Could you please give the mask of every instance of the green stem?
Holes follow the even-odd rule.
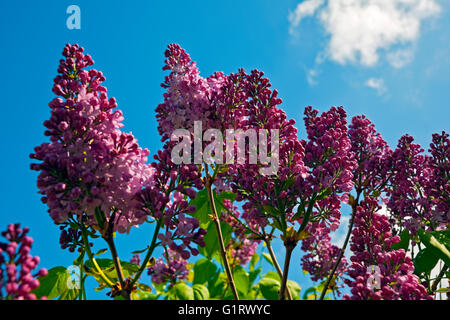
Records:
[[[287,290],[287,284],[289,268],[292,253],[295,247],[295,243],[294,245],[290,244],[285,244],[286,252],[286,254],[284,263],[283,276],[281,280],[281,285],[279,295],[279,300],[284,300],[287,295],[286,288]]]
[[[162,217],[161,219],[158,220],[152,239],[152,241],[145,257],[141,266],[131,282],[131,287],[136,283],[145,269],[152,255],[154,250],[156,247],[157,236],[162,225],[163,221]]]
[[[280,278],[281,279],[283,279],[283,273],[274,253],[273,248],[272,249],[270,238],[269,240],[267,236],[264,239],[273,263],[275,267]],[[289,289],[286,292],[288,300],[292,300],[292,296]]]
[[[439,284],[444,276],[446,271],[447,271],[447,266],[444,265],[436,279],[434,281],[431,287],[431,291],[432,293],[437,290],[437,288]]]
[[[226,251],[225,246],[223,241],[223,237],[220,224],[219,216],[218,216],[215,204],[214,199],[212,188],[212,182],[210,179],[207,164],[206,167],[207,180],[206,187],[208,195],[209,203],[212,211],[213,217],[213,222],[215,226],[217,234],[220,247],[220,251],[223,262],[227,276],[230,287],[232,291],[233,296],[235,300],[239,300],[238,293],[234,281],[230,266],[226,255]]]
[[[357,197],[352,205],[352,214],[349,225],[345,240],[343,246],[340,251],[338,258],[335,263],[333,268],[322,291],[320,298],[320,300],[323,300],[325,296],[329,286],[342,259],[346,250],[351,234],[353,229],[354,221],[359,200],[362,191],[358,189],[357,193]]]
[[[80,270],[80,284],[79,299],[80,301],[83,300],[84,292],[85,288],[84,287],[84,283],[83,276],[84,278],[83,271],[84,259],[85,251],[83,251],[82,254],[81,261],[79,266]]]
[[[114,285],[108,277],[104,274],[102,270],[98,264],[91,251],[90,248],[87,235],[86,236],[86,231],[83,226],[81,229],[85,250],[87,254],[90,261],[100,276],[110,288]]]
[[[123,271],[119,257],[117,251],[114,241],[112,233],[108,233],[107,237],[105,238],[104,238],[108,245],[111,252],[112,258],[118,277],[121,288],[124,289],[125,287],[125,278],[123,272]],[[122,290],[122,294],[125,299],[130,300],[130,294],[127,290]]]

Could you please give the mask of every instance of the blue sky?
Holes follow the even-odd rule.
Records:
[[[407,0],[401,10],[395,7],[396,0],[389,6],[377,6],[378,0],[370,0],[372,10],[361,7],[362,1],[349,0],[345,13],[324,0],[288,1],[172,1],[166,4],[159,1],[29,1],[0,1],[0,19],[1,49],[0,80],[4,133],[1,137],[3,180],[0,188],[3,199],[0,209],[0,225],[2,229],[9,223],[19,222],[30,227],[35,241],[33,252],[41,257],[41,266],[70,265],[75,257],[58,247],[59,231],[48,216],[37,192],[36,173],[29,170],[29,155],[35,147],[45,141],[43,121],[49,118],[48,102],[53,98],[51,88],[63,47],[67,43],[79,43],[94,59],[96,68],[104,73],[110,96],[116,97],[125,117],[125,130],[132,131],[140,143],[155,153],[160,146],[153,109],[162,101],[163,54],[167,44],[177,42],[196,60],[202,75],[206,76],[215,71],[234,72],[240,67],[250,70],[256,68],[265,72],[283,100],[282,106],[290,118],[296,119],[300,137],[306,137],[302,120],[304,107],[310,105],[323,111],[334,105],[343,105],[350,116],[366,113],[393,148],[401,134],[407,133],[414,136],[418,142],[427,148],[433,132],[450,131],[450,32],[450,2],[434,0]],[[132,250],[144,248],[149,237],[148,227],[133,231],[130,237],[119,237],[119,253],[127,260]],[[69,30],[66,26],[66,8],[73,3],[81,8],[81,30]],[[311,283],[300,279],[298,250],[292,264],[292,276],[306,288]],[[353,21],[347,17],[363,17]]]

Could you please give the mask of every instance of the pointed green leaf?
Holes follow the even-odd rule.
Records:
[[[201,284],[208,283],[215,280],[218,276],[218,269],[216,265],[212,262],[209,260],[205,258],[201,259],[200,259],[195,263],[194,268],[194,278],[193,283],[196,284]]]
[[[425,246],[430,249],[432,253],[444,261],[445,264],[449,267],[450,267],[450,253],[449,249],[430,233],[420,229],[418,232],[420,239]]]
[[[436,265],[439,260],[439,258],[435,255],[431,249],[427,248],[424,248],[426,249],[421,250],[414,259],[414,264],[415,268],[414,272],[418,275],[419,275],[424,272],[427,273],[431,271]]]

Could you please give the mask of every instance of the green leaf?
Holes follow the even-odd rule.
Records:
[[[212,222],[207,229],[207,233],[204,237],[205,247],[200,247],[199,250],[203,255],[210,259],[218,252],[220,251],[220,246],[215,225]],[[221,228],[223,239],[223,241],[226,245],[228,243],[231,237],[232,233],[232,228],[227,222],[220,221]]]
[[[77,260],[76,258],[73,262],[73,265],[80,266],[82,264],[84,257],[84,252],[81,252],[77,258]]]
[[[137,250],[130,253],[134,254],[139,254],[144,252],[148,250],[149,249],[147,246],[147,248],[141,250]]]
[[[225,288],[225,280],[223,276],[225,276],[222,274],[218,274],[218,276],[216,280],[209,283],[208,286],[209,291],[210,295],[210,299],[217,298],[221,297]]]
[[[136,290],[131,293],[132,299],[133,300],[157,300],[160,296],[160,294],[155,294],[143,291],[138,289],[139,290]]]
[[[209,260],[205,258],[201,259],[200,259],[195,263],[194,268],[194,278],[193,283],[196,284],[202,284],[211,282],[215,280],[218,276],[218,269],[216,265],[212,262]]]
[[[287,281],[287,286],[290,292],[293,299],[294,300],[298,300],[300,299],[300,295],[299,294],[301,290],[301,289],[300,285],[297,282],[290,280]]]
[[[316,288],[317,287],[309,287],[304,293],[302,299],[305,300],[316,300],[318,296],[318,292]]]
[[[197,193],[196,197],[192,200],[191,199],[190,205],[194,206],[196,207],[196,211],[192,215],[199,220],[200,226],[202,228],[207,228],[207,227],[211,221],[212,220],[208,217],[211,213],[207,191],[208,190],[204,189]]]
[[[172,293],[175,300],[194,300],[194,294],[193,289],[184,282],[179,282],[173,286],[171,290]]]
[[[265,213],[268,213],[273,216],[279,216],[280,214],[278,210],[272,206],[270,205],[263,205],[263,210],[264,208]]]
[[[423,230],[418,230],[419,237],[422,242],[426,247],[430,249],[432,253],[444,261],[445,264],[449,267],[450,267],[450,253],[449,249],[430,233],[427,232]]]
[[[237,266],[233,271],[233,276],[236,287],[239,293],[246,295],[248,293],[249,289],[249,285],[250,283],[248,274],[243,267],[239,266]]]
[[[399,242],[392,245],[392,249],[396,250],[403,249],[406,251],[408,250],[410,239],[409,231],[408,229],[404,229],[400,234],[400,240]]]
[[[69,289],[62,293],[58,300],[76,300],[78,297],[79,299],[79,290],[77,289]]]
[[[271,256],[269,255],[271,254],[266,253],[262,253],[262,256],[273,266],[275,266],[273,261],[272,260]]]
[[[270,278],[265,277],[259,282],[259,286],[262,294],[265,299],[270,300],[278,300],[278,293],[280,289],[280,282]]]
[[[450,250],[450,230],[441,230],[439,231],[432,231],[431,233],[437,240],[443,244]]]
[[[200,227],[206,229],[210,225],[211,219],[209,216],[212,212],[209,202],[208,194],[206,188],[197,193],[196,197],[189,204],[196,207],[196,211],[192,215],[199,220]],[[236,196],[233,192],[229,191],[224,192],[217,194],[213,189],[213,195],[217,213],[220,216],[225,209],[222,201],[226,199],[234,201]]]
[[[94,256],[98,256],[107,252],[109,250],[105,248],[104,249],[100,249],[97,253],[94,254]]]
[[[197,300],[208,300],[210,295],[208,289],[204,285],[200,284],[194,284],[192,288],[193,289],[194,299]]]
[[[38,299],[45,296],[49,299],[53,299],[60,296],[69,291],[68,282],[70,279],[70,274],[68,270],[64,267],[58,266],[60,267],[55,267],[49,270],[46,277],[39,277],[40,286],[33,291],[37,298]]]
[[[450,288],[442,288],[438,289],[435,291],[433,292],[440,293],[448,293],[450,292]]]
[[[249,289],[250,289],[253,283],[261,272],[262,270],[261,266],[260,268],[254,270],[249,272]]]
[[[259,256],[258,253],[255,252],[250,261],[250,265],[249,267],[250,271],[254,271],[256,265],[259,260]]]
[[[422,250],[421,250],[414,259],[415,273],[418,275],[422,274],[423,272],[427,273],[431,271],[436,265],[440,258],[436,256],[430,248],[426,248]]]
[[[268,278],[273,279],[279,282],[281,282],[281,280],[278,274],[278,273],[272,271],[268,272],[265,276],[265,278]]]

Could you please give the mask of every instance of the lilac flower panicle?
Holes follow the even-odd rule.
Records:
[[[0,233],[8,242],[0,242],[0,299],[17,300],[36,300],[36,295],[31,291],[38,288],[40,284],[37,277],[45,277],[48,272],[44,267],[37,272],[32,275],[32,271],[38,266],[40,259],[36,256],[33,257],[30,253],[33,241],[33,239],[27,235],[30,230],[26,227],[22,229],[19,224],[9,224],[6,231]],[[40,299],[45,300],[46,296]]]
[[[414,273],[414,266],[411,260],[403,249],[395,250],[391,248],[392,244],[399,242],[400,238],[391,234],[391,228],[387,217],[376,212],[381,208],[375,199],[368,197],[361,204],[357,209],[357,213],[355,217],[354,228],[352,232],[351,249],[353,255],[350,259],[352,263],[347,274],[352,278],[345,280],[346,284],[351,287],[351,295],[345,295],[343,299],[362,300],[414,300],[433,299],[428,295],[424,286],[420,284],[419,279]],[[376,275],[380,281],[380,289],[375,288],[370,282],[373,273],[369,267],[378,265],[380,274]]]
[[[55,77],[53,91],[58,97],[50,101],[51,117],[43,123],[47,129],[44,134],[51,140],[35,148],[35,152],[29,156],[39,162],[31,165],[31,169],[39,172],[37,185],[42,196],[42,202],[48,205],[49,213],[56,224],[62,224],[73,216],[80,218],[84,213],[88,218],[87,224],[95,226],[94,211],[99,206],[108,217],[111,211],[116,211],[115,229],[120,232],[128,232],[131,226],[142,224],[147,218],[135,210],[136,204],[135,196],[142,188],[153,183],[153,169],[147,162],[148,150],[140,148],[132,134],[121,131],[123,118],[122,112],[118,110],[115,98],[108,98],[106,89],[102,84],[105,78],[101,71],[85,69],[94,63],[91,57],[83,53],[83,48],[76,45],[66,45],[58,70],[59,75]]]

